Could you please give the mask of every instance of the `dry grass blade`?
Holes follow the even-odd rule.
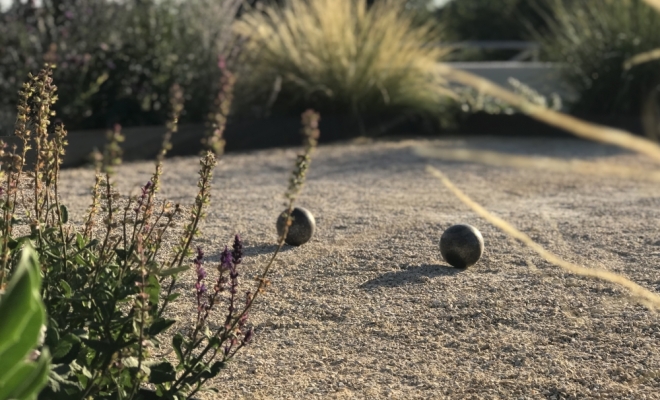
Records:
[[[654,8],[659,12],[660,12],[660,0],[644,0],[647,4]]]
[[[636,55],[627,60],[624,64],[624,69],[629,70],[635,66],[638,65],[659,59],[660,59],[660,49],[655,49],[650,51],[644,52]]]
[[[427,171],[437,178],[460,200],[480,216],[510,236],[522,242],[537,253],[547,261],[558,266],[567,271],[582,276],[596,278],[609,282],[621,285],[626,288],[644,304],[651,308],[660,308],[660,296],[652,292],[622,276],[605,270],[588,268],[571,263],[564,260],[535,242],[527,235],[520,231],[504,220],[492,214],[473,200],[459,189],[440,171],[430,166],[427,166]]]
[[[660,146],[652,141],[638,137],[627,131],[587,122],[574,117],[533,104],[522,97],[486,79],[467,72],[455,69],[445,64],[440,64],[437,71],[450,81],[472,87],[485,94],[501,99],[531,117],[548,124],[565,130],[577,136],[600,142],[614,145],[646,155],[660,162]]]
[[[575,173],[605,177],[611,177],[644,181],[660,182],[660,171],[629,167],[601,162],[589,162],[578,160],[563,160],[545,157],[530,157],[486,151],[479,151],[464,149],[455,149],[432,147],[417,147],[413,150],[419,155],[425,157],[459,161],[474,162],[497,166],[524,168],[530,168],[563,173]]]

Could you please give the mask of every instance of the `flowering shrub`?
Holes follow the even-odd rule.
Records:
[[[114,188],[114,167],[121,162],[121,127],[117,126],[107,135],[109,139],[103,154],[96,154],[96,176],[90,209],[81,227],[69,223],[66,205],[60,204],[58,191],[59,167],[66,144],[66,131],[60,123],[51,128],[51,109],[57,97],[51,69],[47,67],[27,82],[21,91],[16,136],[23,140],[22,150],[10,149],[1,198],[0,240],[0,288],[4,287],[16,264],[19,250],[32,242],[39,257],[43,278],[42,294],[48,317],[45,343],[52,353],[52,368],[48,385],[39,396],[45,399],[189,399],[204,388],[207,381],[220,373],[230,359],[253,339],[254,333],[248,322],[249,311],[267,283],[267,274],[284,242],[287,231],[280,237],[278,249],[264,268],[255,290],[243,292],[239,289],[240,267],[243,261],[241,237],[235,236],[232,249],[224,248],[216,277],[211,284],[204,262],[204,251],[198,247],[192,260],[195,237],[199,236],[209,202],[213,171],[223,146],[214,146],[201,157],[197,193],[192,206],[172,204],[157,197],[165,157],[183,107],[183,94],[178,84],[171,88],[170,118],[162,149],[156,161],[154,173],[136,197],[122,197]],[[174,289],[179,276],[192,266],[197,277],[195,288],[196,318],[192,329],[174,333],[168,345],[163,335],[176,321],[166,318],[168,306],[182,294]],[[318,115],[310,111],[304,115],[305,152],[298,158],[287,193],[289,202],[288,227],[293,203],[300,191],[318,135]],[[212,328],[208,322],[209,313],[217,307],[226,307],[226,317],[220,327]],[[29,176],[24,170],[26,153],[31,146],[36,151],[36,161]],[[168,346],[177,356],[173,363],[155,350]],[[19,229],[15,215],[25,214],[30,229]],[[213,143],[221,143],[222,126],[216,124],[212,133]],[[165,252],[165,242],[178,243],[171,251]]]
[[[188,88],[188,120],[201,122],[209,110],[208,104],[218,86],[209,83],[218,82],[217,55],[227,51],[230,25],[242,0],[190,0],[182,2],[175,0],[114,1],[110,0],[48,0],[36,6],[34,1],[14,2],[10,8],[0,13],[0,133],[7,134],[15,118],[16,93],[20,87],[22,76],[39,69],[44,62],[58,64],[55,76],[61,90],[61,101],[56,105],[57,113],[71,129],[104,128],[120,122],[124,125],[164,124],[168,117],[168,89],[175,81]]]

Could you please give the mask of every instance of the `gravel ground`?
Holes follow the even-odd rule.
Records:
[[[322,146],[315,155],[306,186],[298,203],[315,214],[318,230],[310,242],[299,248],[285,247],[271,275],[272,284],[249,318],[256,329],[256,338],[214,382],[221,394],[202,394],[203,399],[512,399],[563,398],[660,399],[660,316],[629,300],[627,292],[617,286],[564,273],[475,216],[434,178],[424,172],[426,161],[414,155],[411,146],[432,144],[617,162],[628,165],[653,165],[641,158],[612,148],[568,139],[505,139],[473,138],[466,140],[384,142]],[[437,161],[430,161],[474,199],[568,261],[618,272],[654,291],[660,291],[660,232],[656,227],[660,212],[660,189],[654,184]],[[242,266],[243,291],[253,287],[253,279],[276,246],[275,220],[284,207],[283,195],[296,149],[280,149],[227,156],[217,170],[212,202],[199,244],[213,263],[236,231],[244,236],[246,257]],[[443,230],[454,223],[469,223],[482,230],[486,251],[478,265],[462,272],[446,265],[437,247]],[[166,162],[162,196],[189,204],[196,193],[197,158],[177,158]],[[63,171],[62,193],[74,219],[80,221],[88,204],[92,173],[84,168]],[[134,191],[149,178],[153,163],[131,163],[118,168],[123,193]],[[180,320],[175,329],[189,324],[194,311],[192,270],[176,288],[186,294],[174,305],[173,314]]]

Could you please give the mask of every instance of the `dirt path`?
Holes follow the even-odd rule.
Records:
[[[207,399],[341,399],[512,399],[563,398],[660,399],[660,316],[627,300],[627,292],[613,285],[572,276],[547,263],[475,216],[424,170],[426,161],[414,155],[409,146],[435,144],[610,161],[633,165],[652,165],[641,158],[603,146],[562,139],[509,140],[474,138],[465,142],[452,140],[322,146],[314,158],[308,183],[298,204],[315,213],[318,230],[311,242],[299,248],[287,248],[277,262],[271,287],[250,317],[257,330],[256,339],[215,382],[221,394],[207,394]],[[606,178],[569,176],[459,163],[432,161],[467,194],[565,259],[590,267],[602,267],[627,276],[647,288],[660,293],[660,186]],[[243,266],[243,291],[253,286],[251,279],[275,247],[274,221],[283,207],[283,193],[296,151],[277,150],[227,156],[216,174],[213,203],[199,243],[213,261],[237,231],[245,238],[246,256]],[[463,221],[481,229],[487,247],[481,262],[462,272],[445,265],[437,245],[444,228]],[[167,162],[162,195],[174,201],[191,202],[195,192],[197,158],[179,158]],[[80,219],[87,204],[92,175],[89,170],[64,170],[62,190],[74,218]],[[133,163],[119,168],[124,193],[147,181],[152,163]],[[179,299],[175,312],[183,326],[194,310],[192,271],[178,288],[186,294]]]

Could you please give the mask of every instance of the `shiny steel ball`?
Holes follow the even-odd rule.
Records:
[[[299,246],[309,241],[313,235],[315,230],[315,219],[311,212],[304,208],[300,207],[297,207],[293,209],[291,216],[292,218],[292,222],[284,242],[293,246]],[[278,235],[281,237],[285,230],[287,217],[286,210],[280,214],[276,224]]]
[[[442,235],[440,241],[440,251],[445,261],[456,268],[466,268],[475,265],[483,253],[484,247],[484,243],[482,235],[474,226],[464,224],[450,226]]]

